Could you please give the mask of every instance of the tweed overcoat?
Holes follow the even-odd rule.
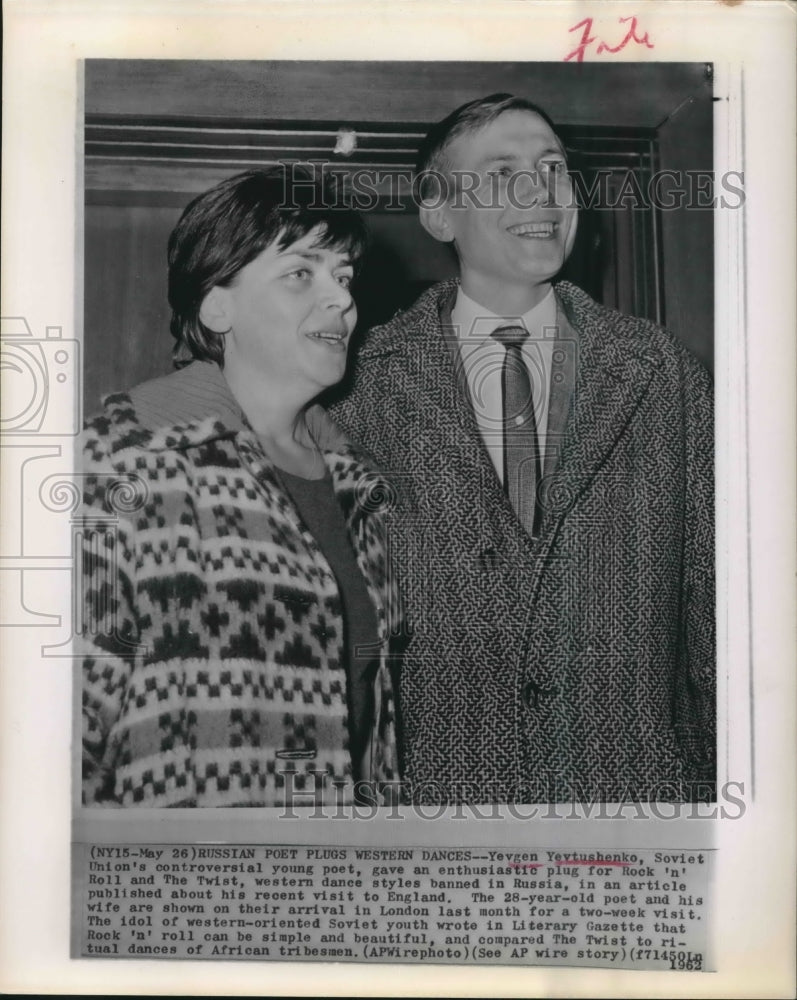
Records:
[[[344,429],[365,446],[394,484],[395,496],[387,527],[410,632],[401,678],[406,776],[414,799],[460,801],[682,800],[712,796],[715,773],[715,648],[712,395],[709,376],[676,339],[654,324],[603,308],[568,282],[557,284],[560,347],[573,359],[574,383],[555,466],[539,485],[543,512],[539,538],[532,539],[523,529],[508,501],[481,439],[444,327],[457,285],[448,281],[430,289],[406,312],[368,333],[357,355],[350,392],[329,411]]]
[[[152,806],[276,806],[295,793],[294,804],[353,801],[353,770],[348,748],[348,709],[341,601],[337,582],[316,541],[307,530],[246,418],[215,414],[210,399],[230,395],[218,367],[199,362],[158,382],[159,396],[193,394],[195,418],[155,427],[141,425],[131,394],[107,396],[102,414],[88,423],[85,436],[84,501],[82,511],[84,622],[83,634],[84,800],[88,804]],[[385,492],[383,480],[316,406],[312,422],[337,445],[322,453],[377,615],[381,660],[375,683],[375,716],[366,776],[376,790],[397,779],[397,752],[390,661],[390,634],[396,634],[399,606],[388,568],[380,504],[370,499]]]

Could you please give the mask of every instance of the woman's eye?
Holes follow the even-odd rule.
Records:
[[[510,176],[512,172],[512,168],[508,166],[502,166],[488,172],[490,176],[497,176],[502,178],[506,178]]]
[[[336,276],[337,281],[343,288],[349,289],[352,283],[353,278],[353,274],[344,273]]]
[[[300,281],[308,279],[311,275],[311,271],[307,268],[303,267],[292,270],[293,271],[289,272],[288,277],[295,278]]]

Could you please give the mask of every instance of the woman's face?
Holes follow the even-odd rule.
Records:
[[[208,298],[215,296],[214,307],[223,313],[221,320],[229,329],[225,336],[225,366],[262,379],[273,389],[294,390],[311,398],[343,377],[350,337],[356,322],[356,308],[349,290],[353,275],[353,267],[348,255],[338,249],[321,247],[317,243],[323,231],[317,228],[283,250],[274,242],[237,273],[230,286],[214,288]]]

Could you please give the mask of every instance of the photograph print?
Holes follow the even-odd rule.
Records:
[[[84,380],[80,539],[82,802],[85,807],[279,807],[293,799],[340,806],[476,803],[711,801],[716,797],[716,712],[713,369],[714,206],[739,206],[744,196],[732,177],[713,180],[712,66],[704,63],[180,61],[91,59],[84,63]]]

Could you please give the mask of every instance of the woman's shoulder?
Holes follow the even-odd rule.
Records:
[[[153,429],[174,426],[183,426],[202,421],[209,417],[216,417],[235,427],[241,422],[241,411],[229,388],[220,368],[213,362],[196,361],[169,374],[146,381],[131,389],[128,394],[139,422],[144,426]]]
[[[129,439],[131,435],[135,438],[140,427],[133,402],[128,392],[114,392],[103,397],[100,410],[85,420],[83,428],[83,449],[87,456],[99,459],[105,454],[110,454],[117,450],[117,442]]]
[[[100,411],[85,421],[84,432],[86,442],[101,441],[111,453],[131,445],[146,447],[150,444],[158,451],[162,438],[164,443],[180,437],[180,431],[213,425],[215,434],[221,426],[227,431],[239,429],[242,425],[241,411],[217,365],[206,362],[195,362],[172,373],[145,381],[126,391],[108,394],[103,399]]]

